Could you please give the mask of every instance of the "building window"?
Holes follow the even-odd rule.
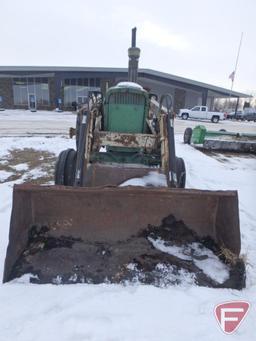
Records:
[[[14,78],[13,82],[13,86],[14,104],[17,105],[28,105],[28,94],[27,83],[27,79],[25,78]]]
[[[34,84],[35,88],[36,100],[38,105],[49,105],[49,88],[48,79],[46,78],[36,78]]]
[[[13,81],[13,86],[14,104],[17,105],[21,105],[28,106],[28,101],[29,95],[34,95],[36,100],[36,105],[40,105],[45,106],[49,105],[49,89],[48,78],[42,77],[40,78],[14,78]]]
[[[100,79],[98,78],[96,78],[95,83],[96,87],[100,87]]]
[[[79,78],[77,79],[65,79],[64,84],[64,105],[69,106],[71,106],[72,102],[76,102],[79,104],[84,104],[88,96],[89,91],[100,91],[99,80],[98,82],[93,78],[87,79],[89,78]]]

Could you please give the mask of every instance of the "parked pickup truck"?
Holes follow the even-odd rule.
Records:
[[[208,107],[206,106],[196,106],[191,109],[180,109],[179,114],[178,116],[185,120],[186,120],[189,118],[197,119],[210,120],[214,123],[218,123],[219,121],[224,119],[224,113],[218,112],[212,112],[208,111]]]

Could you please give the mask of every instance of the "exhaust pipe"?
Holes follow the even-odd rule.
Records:
[[[128,64],[128,81],[137,83],[138,73],[138,66],[140,54],[140,50],[137,46],[136,48],[136,32],[137,28],[135,26],[132,30],[132,37],[131,46],[128,50],[129,63]]]

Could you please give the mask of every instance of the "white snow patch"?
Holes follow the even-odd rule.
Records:
[[[142,90],[143,88],[142,86],[136,83],[132,82],[119,82],[117,85],[117,87],[123,87],[127,88],[125,87],[130,87]]]
[[[10,283],[15,284],[30,284],[30,280],[33,279],[38,279],[38,276],[33,274],[26,274],[22,275],[22,276],[15,279],[10,282]]]
[[[58,275],[58,276],[55,277],[57,278],[53,278],[53,283],[57,285],[62,284],[62,277]]]
[[[76,283],[74,282],[76,282],[78,277],[77,274],[73,274],[69,279],[69,281]]]
[[[42,170],[42,169],[38,167],[39,168],[35,168],[31,170],[25,174],[24,179],[25,180],[29,178],[37,179],[38,178],[43,177],[47,177],[48,175],[48,173],[47,172]]]
[[[164,241],[160,239],[154,240],[153,238],[149,237],[148,239],[152,244],[155,248],[161,251],[169,254],[184,260],[190,260],[192,259],[191,256],[184,254],[184,247],[180,247],[175,245],[168,245],[170,246],[165,245],[165,241]]]
[[[195,265],[199,268],[209,277],[218,283],[222,283],[229,278],[229,267],[222,262],[220,260],[212,251],[204,247],[200,247],[198,243],[193,243],[186,245],[179,246],[173,245],[166,245],[166,242],[160,239],[153,240],[150,236],[148,239],[156,249],[174,256],[179,258],[183,260],[188,260],[193,261]],[[204,259],[197,259],[202,256],[208,257]]]
[[[194,257],[193,256],[193,261],[195,264],[197,266],[208,276],[219,283],[222,283],[229,278],[229,267],[222,262],[212,251],[204,247],[200,247],[198,243],[193,243],[192,242],[191,247],[193,250],[193,255],[196,256],[205,256],[209,257],[201,260]]]
[[[0,170],[0,182],[2,182],[9,178],[13,173],[5,171],[6,170]]]
[[[61,112],[56,112],[54,109],[53,111],[39,110],[35,112],[31,112],[30,110],[14,109],[15,110],[10,109],[6,109],[5,111],[0,114],[0,121],[2,120],[6,121],[8,118],[8,121],[18,121],[22,120],[23,122],[28,121],[50,121],[63,120],[67,120],[73,123],[74,122],[76,118],[76,114],[72,112],[65,111]]]
[[[67,148],[75,148],[75,140],[64,137],[57,136],[55,137],[16,137],[4,137],[0,138],[1,145],[0,154],[0,158],[8,155],[10,150],[17,149],[21,150],[26,148],[30,148],[41,151],[47,151],[53,153],[57,156],[63,150]]]
[[[228,267],[223,263],[215,256],[216,257],[210,257],[206,259],[202,260],[198,260],[194,259],[193,261],[197,267],[201,269],[206,275],[215,281],[221,284],[225,282],[229,277],[229,274]]]
[[[190,285],[195,284],[195,274],[191,273],[184,269],[180,269],[178,270],[176,266],[168,265],[162,263],[158,263],[153,271],[155,278],[155,284],[159,287],[165,288],[171,285],[178,284],[182,286],[186,286]],[[145,278],[145,274],[138,269],[137,265],[133,263],[130,263],[126,266],[128,270],[133,271],[133,277],[132,281],[125,281],[125,285],[134,284],[139,285]]]
[[[11,166],[11,167],[15,169],[17,171],[25,171],[29,168],[27,164],[26,163],[22,163],[17,165]]]
[[[161,287],[165,287],[168,282],[176,283],[184,287],[189,286],[195,284],[195,274],[191,273],[184,269],[179,269],[178,271],[175,266],[163,264],[159,263],[158,265],[157,263],[156,270],[157,270],[161,273],[162,279],[160,279],[160,283],[159,283]]]
[[[137,269],[137,268],[136,264],[132,263],[130,263],[126,266],[127,268],[128,269],[132,271],[138,270]]]
[[[159,187],[166,187],[167,185],[166,179],[165,175],[161,174],[157,172],[151,171],[149,174],[143,177],[139,178],[133,178],[126,181],[120,185],[120,187],[129,186],[140,186],[144,187],[148,186]]]
[[[0,164],[3,165],[7,165],[8,163],[8,161],[6,160],[0,160]]]

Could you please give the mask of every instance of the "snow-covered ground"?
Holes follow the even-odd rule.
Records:
[[[255,334],[256,312],[256,208],[255,199],[256,177],[256,158],[230,157],[220,155],[210,157],[188,145],[182,144],[182,136],[178,134],[176,147],[177,155],[185,159],[187,171],[187,188],[214,189],[237,189],[239,193],[240,220],[242,239],[242,254],[246,256],[247,268],[247,288],[241,291],[226,289],[213,289],[196,286],[185,281],[183,285],[161,288],[146,285],[130,284],[125,286],[104,284],[98,285],[83,284],[67,285],[44,285],[28,284],[25,279],[5,284],[0,284],[0,341],[29,341],[36,340],[61,341],[107,340],[111,341],[140,340],[215,340],[254,340]],[[61,137],[10,137],[1,139],[0,161],[13,149],[32,148],[42,151],[48,151],[57,155],[63,149],[73,147],[76,141]],[[245,320],[235,334],[228,336],[221,331],[214,317],[214,305],[229,300],[248,300],[251,304],[251,308]],[[7,244],[9,224],[12,201],[12,182],[0,183],[0,281],[2,275]],[[26,170],[26,164],[14,165],[19,170]],[[0,172],[0,181],[6,179],[6,174]],[[142,185],[147,184],[151,179],[147,178],[142,181]],[[21,176],[15,183],[25,181]]]
[[[180,119],[182,118],[177,118],[175,121],[175,129],[177,133],[183,133],[186,128],[189,127],[193,128],[198,125],[203,125],[205,126],[207,130],[217,131],[221,129],[225,129],[227,131],[241,133],[252,133],[256,134],[256,122],[250,121],[246,121],[226,120],[222,120],[220,121],[216,124],[208,120],[191,119],[185,120]]]
[[[9,109],[0,112],[0,121],[8,120],[9,121],[17,121],[21,120],[26,121],[31,121],[50,120],[54,120],[69,119],[70,117],[74,117],[74,113],[66,111],[60,112],[53,110],[54,111],[39,110],[35,112],[31,112],[30,110],[24,110],[16,109],[18,110],[13,109]]]
[[[10,150],[17,149],[32,148],[39,151],[47,151],[53,153],[57,156],[63,149],[68,148],[75,148],[75,139],[70,139],[65,136],[58,137],[60,136],[56,136],[54,137],[22,137],[24,138],[18,137],[6,137],[0,138],[1,147],[0,150],[0,166],[1,164],[1,160],[6,154],[7,156]],[[23,163],[21,167],[25,167]]]
[[[36,112],[32,112],[28,110],[7,110],[3,111],[0,111],[0,136],[19,136],[42,135],[67,135],[70,127],[72,126],[75,127],[76,121],[76,116],[74,112],[65,112],[47,111],[39,110]]]
[[[9,109],[4,111],[0,111],[0,136],[17,136],[40,135],[44,134],[53,135],[67,135],[70,126],[75,127],[76,121],[76,115],[72,112],[67,112],[45,111],[39,110],[33,113],[28,110],[11,110]],[[179,134],[183,134],[186,128],[189,127],[193,128],[198,125],[204,125],[209,130],[217,130],[224,129],[228,131],[235,132],[252,133],[256,134],[256,122],[246,122],[226,120],[221,121],[217,124],[211,123],[211,121],[201,120],[183,120],[178,117],[175,121],[175,132]]]

